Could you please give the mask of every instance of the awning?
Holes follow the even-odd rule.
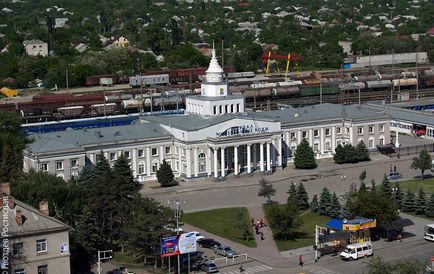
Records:
[[[320,243],[324,243],[336,240],[346,239],[348,238],[350,234],[347,232],[341,231],[337,231],[339,232],[330,233],[326,235],[319,235],[319,239]]]
[[[403,218],[393,221],[383,227],[387,230],[399,230],[405,227],[409,226],[414,225],[414,222],[411,220],[407,218]]]
[[[326,226],[332,229],[338,230],[341,231],[343,226],[343,221],[338,219],[332,219],[326,223]]]

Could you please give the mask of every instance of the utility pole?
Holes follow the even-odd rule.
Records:
[[[419,95],[418,91],[419,87],[418,82],[418,77],[419,73],[418,72],[418,56],[419,48],[417,48],[416,59],[416,81],[417,79],[416,84],[416,99],[417,101],[419,99]]]
[[[97,268],[98,274],[100,274],[102,273],[101,260],[103,260],[112,259],[113,255],[113,251],[111,250],[106,250],[102,251],[98,250],[97,261]]]
[[[143,78],[141,74],[140,76],[140,90],[141,98],[140,111],[139,120],[140,124],[142,122],[143,110],[144,106],[143,97]]]
[[[395,78],[395,72],[394,68],[395,64],[394,55],[394,49],[392,49],[392,81],[391,94],[390,103],[394,102],[393,101],[394,87],[394,83],[393,85]]]
[[[181,206],[182,204],[186,204],[186,200],[180,200],[177,198],[173,198],[168,200],[168,204],[170,205],[174,205],[174,216],[176,220],[176,231],[177,237],[179,234],[179,220],[181,216]],[[181,273],[180,270],[180,257],[178,254],[177,259],[177,266],[178,272],[176,273]]]
[[[67,93],[69,93],[69,77],[68,68],[66,68],[66,85]]]
[[[321,95],[323,95],[322,92],[322,85],[321,76],[319,80],[320,80],[320,104],[322,104],[323,97],[322,99],[323,96]]]
[[[371,55],[370,46],[368,49],[369,66],[369,70],[370,76],[372,74],[371,63]]]

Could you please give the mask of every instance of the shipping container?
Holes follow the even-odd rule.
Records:
[[[99,115],[97,116],[105,115],[109,115],[114,114],[117,108],[117,107],[116,103],[107,103],[105,104],[95,104],[91,105],[92,113],[94,115]]]
[[[60,113],[64,116],[63,117],[68,119],[69,118],[79,117],[82,115],[84,108],[83,106],[71,106],[69,107],[62,107],[57,109],[59,113]]]
[[[102,86],[112,86],[113,84],[113,80],[112,78],[108,78],[104,77],[99,79],[100,83],[98,83]]]

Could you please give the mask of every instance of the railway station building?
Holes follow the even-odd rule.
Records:
[[[176,176],[182,177],[188,180],[201,177],[220,179],[230,175],[238,175],[242,173],[271,172],[291,164],[296,147],[305,137],[312,147],[317,158],[332,157],[336,146],[340,144],[354,144],[363,141],[370,150],[375,150],[376,146],[390,143],[390,116],[381,111],[361,106],[325,104],[297,108],[263,112],[245,112],[243,98],[238,95],[231,95],[226,80],[213,51],[212,59],[199,95],[186,98],[187,113],[183,115],[142,117],[135,124],[123,126],[74,130],[37,134],[32,135],[34,141],[24,150],[24,170],[35,169],[52,173],[67,180],[78,175],[84,165],[95,163],[97,155],[102,152],[112,164],[123,153],[130,161],[134,177],[141,182],[156,180],[156,173],[163,159],[170,164]]]

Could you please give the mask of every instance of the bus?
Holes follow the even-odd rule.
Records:
[[[428,224],[425,226],[424,239],[431,241],[434,241],[434,224]]]

